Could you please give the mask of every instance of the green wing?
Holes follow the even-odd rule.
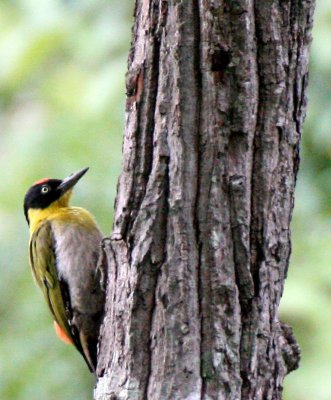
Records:
[[[57,274],[56,265],[56,258],[54,249],[55,245],[50,221],[46,221],[36,229],[31,238],[30,243],[30,262],[35,280],[42,291],[52,314],[55,320],[66,333],[69,338],[71,338],[76,345],[76,338],[74,338],[68,322],[69,318],[68,312],[65,305],[59,279]]]
[[[52,314],[55,320],[73,342],[78,351],[82,354],[91,372],[95,372],[95,366],[89,348],[88,338],[81,332],[80,332],[73,322],[73,311],[70,304],[70,298],[68,286],[66,282],[58,276],[56,267],[55,240],[52,231],[51,222],[45,221],[36,229],[31,238],[29,250],[30,254],[30,262],[32,269],[33,275],[38,285],[41,289]]]

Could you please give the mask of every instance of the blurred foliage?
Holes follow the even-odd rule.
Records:
[[[87,208],[95,214],[105,234],[110,233],[117,177],[120,169],[121,147],[124,119],[124,79],[131,32],[133,1],[103,0],[2,0],[0,4],[0,168],[1,174],[0,197],[0,266],[1,270],[0,295],[0,398],[20,400],[35,399],[54,400],[91,399],[94,379],[89,373],[80,355],[69,346],[65,346],[55,338],[50,316],[39,291],[33,283],[27,260],[28,231],[22,211],[22,200],[25,192],[32,182],[45,176],[60,178],[87,165],[92,167],[76,191],[74,202]],[[281,318],[293,326],[302,348],[301,368],[286,379],[285,400],[331,400],[331,388],[329,384],[331,349],[328,338],[331,325],[331,269],[328,265],[331,258],[330,240],[331,236],[331,134],[331,54],[329,46],[331,38],[331,4],[329,0],[319,0],[317,5],[311,61],[308,114],[302,148],[302,162],[299,176],[293,225],[293,255],[281,307]]]

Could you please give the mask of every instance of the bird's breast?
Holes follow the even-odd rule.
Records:
[[[51,222],[53,234],[56,259],[56,267],[59,278],[65,281],[70,289],[70,295],[72,307],[77,308],[81,308],[88,298],[95,284],[95,271],[99,256],[101,245],[102,236],[100,231],[93,219],[87,211],[79,209],[73,209],[66,215],[62,215],[52,219]]]

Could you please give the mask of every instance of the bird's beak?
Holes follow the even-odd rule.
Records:
[[[66,178],[62,180],[61,184],[59,185],[57,189],[64,193],[71,189],[86,172],[88,171],[89,167],[87,167],[75,173],[73,173]]]

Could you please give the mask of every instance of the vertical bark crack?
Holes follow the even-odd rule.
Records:
[[[202,89],[202,76],[200,60],[202,59],[201,38],[200,32],[201,30],[200,21],[201,17],[199,0],[193,0],[193,16],[195,37],[194,44],[194,68],[196,76],[197,88],[197,118],[196,116],[197,135],[197,188],[201,187],[200,186],[201,172],[200,168],[201,164],[201,122],[200,118]],[[195,201],[194,214],[194,218],[193,222],[196,235],[198,265],[197,266],[197,287],[198,307],[198,311],[200,322],[199,326],[200,346],[200,360],[203,356],[201,341],[202,341],[202,297],[203,295],[201,285],[201,233],[199,223],[199,202],[200,200],[199,191],[197,190]],[[201,385],[200,398],[204,399],[204,381],[202,367],[202,363],[200,363],[200,373]]]
[[[149,342],[149,354],[148,371],[146,380],[146,384],[144,396],[144,399],[148,399],[149,388],[151,375],[152,371],[152,354],[154,343],[153,345],[152,331],[154,320],[156,319],[157,299],[159,295],[158,291],[159,289],[159,278],[161,271],[162,266],[166,260],[166,253],[164,248],[163,250],[163,254],[159,260],[158,259],[158,264],[155,279],[155,286],[153,299],[153,303],[151,309],[150,337]],[[164,184],[163,199],[161,203],[161,208],[163,203],[162,220],[161,228],[164,232],[163,242],[167,244],[167,232],[168,230],[166,226],[169,214],[168,200],[169,196],[169,160],[166,156],[166,164],[167,164],[165,172]]]

